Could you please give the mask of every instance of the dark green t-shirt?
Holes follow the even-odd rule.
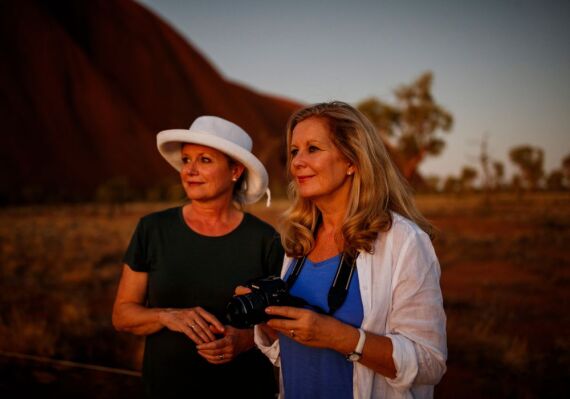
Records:
[[[217,237],[203,236],[190,229],[183,219],[181,206],[145,216],[140,220],[124,258],[124,262],[133,270],[148,273],[147,306],[152,307],[186,308],[200,306],[214,315],[225,325],[225,308],[237,285],[242,285],[250,279],[270,275],[279,275],[284,253],[277,234],[271,226],[247,213],[238,227],[226,235]],[[194,343],[181,333],[164,329],[147,337],[144,356],[143,375],[148,391],[152,397],[191,397],[191,391],[207,389],[209,384],[215,383],[217,392],[224,396],[224,392],[236,395],[241,392],[248,397],[254,396],[261,397],[267,393],[270,398],[274,388],[272,368],[268,361],[258,350],[254,349],[240,355],[233,361],[224,365],[212,365],[197,354]]]

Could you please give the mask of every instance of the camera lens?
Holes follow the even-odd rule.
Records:
[[[226,316],[229,324],[235,327],[241,328],[245,328],[244,314],[246,313],[246,308],[243,302],[243,297],[235,297],[230,300],[227,306],[226,311]]]
[[[287,292],[287,285],[283,280],[276,276],[270,276],[251,281],[247,286],[252,290],[249,294],[234,297],[230,300],[226,308],[226,316],[230,325],[239,328],[249,328],[257,324],[267,321],[269,318],[265,311],[266,308],[271,305],[286,305],[295,306]]]
[[[265,321],[268,319],[264,311],[269,304],[266,297],[262,292],[255,291],[248,294],[234,297],[229,302],[226,309],[227,318],[230,325],[239,328],[248,328]]]

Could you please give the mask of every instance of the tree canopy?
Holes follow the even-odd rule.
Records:
[[[543,166],[544,160],[544,153],[542,149],[528,145],[521,145],[511,149],[509,153],[510,160],[518,167],[521,173],[521,176],[529,189],[537,189],[540,180],[544,174]]]
[[[429,155],[439,155],[445,147],[445,143],[441,137],[440,132],[449,132],[453,125],[453,118],[450,112],[436,102],[432,94],[433,74],[427,71],[409,85],[402,85],[394,91],[396,101],[393,105],[384,102],[374,97],[364,100],[357,105],[358,109],[366,115],[376,127],[379,133],[394,143],[402,156],[404,163],[402,171],[405,177],[410,178],[417,169],[420,163]]]

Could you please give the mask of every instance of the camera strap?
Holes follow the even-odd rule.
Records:
[[[328,302],[329,310],[327,314],[332,315],[340,308],[346,299],[349,287],[356,265],[356,259],[359,253],[354,257],[351,256],[343,252],[336,273],[335,277],[328,293]],[[290,290],[300,274],[306,260],[306,256],[298,258],[292,271],[286,281]]]

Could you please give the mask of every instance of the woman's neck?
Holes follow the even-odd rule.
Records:
[[[318,208],[321,214],[322,220],[320,228],[321,231],[330,234],[335,234],[340,233],[345,216],[346,212],[346,209],[339,209],[335,208],[331,209],[327,209],[322,207]]]
[[[315,204],[320,212],[322,217],[322,221],[315,237],[315,245],[308,258],[314,261],[321,261],[329,258],[343,251],[344,241],[342,233],[342,228],[346,213],[346,206],[338,206],[338,204],[327,204],[320,202]]]
[[[231,201],[214,201],[205,203],[196,201],[192,201],[189,205],[184,206],[183,211],[184,219],[191,229],[201,234],[211,236],[218,236],[227,234],[236,228],[241,222],[243,218],[243,213],[234,207]]]
[[[348,192],[339,192],[335,197],[321,198],[315,201],[315,205],[322,215],[322,219],[321,230],[333,234],[340,233],[346,214],[348,207]]]

